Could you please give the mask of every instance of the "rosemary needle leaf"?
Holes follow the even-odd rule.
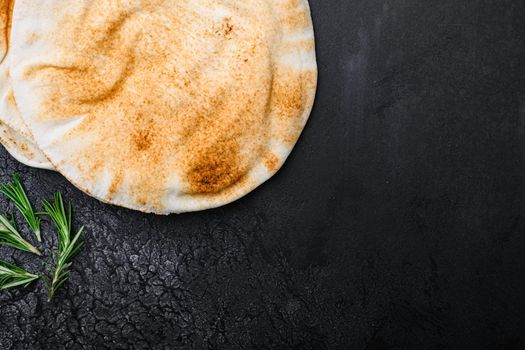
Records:
[[[39,276],[30,273],[14,265],[0,259],[0,289],[6,289],[22,285],[22,286],[26,286],[35,280],[39,278]]]
[[[7,185],[2,183],[0,187],[0,192],[9,198],[15,205],[30,227],[33,232],[36,236],[39,242],[41,242],[40,219],[35,213],[27,196],[23,186],[18,175],[15,174],[13,177],[13,182],[8,183]]]
[[[70,270],[72,263],[71,261],[73,257],[81,248],[84,244],[79,239],[84,229],[83,225],[73,237],[71,237],[71,211],[72,213],[71,203],[68,203],[67,210],[63,202],[62,195],[58,192],[54,194],[54,202],[43,201],[42,204],[45,211],[45,215],[49,216],[54,224],[57,231],[58,247],[55,256],[55,266],[52,275],[51,281],[44,279],[44,282],[48,288],[48,301],[51,301],[56,292],[69,277]]]
[[[20,250],[33,253],[41,256],[41,252],[27,241],[23,239],[18,230],[14,217],[11,216],[11,220],[7,219],[7,217],[3,215],[0,215],[0,245],[10,246]]]

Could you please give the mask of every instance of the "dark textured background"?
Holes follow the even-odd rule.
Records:
[[[525,5],[524,1],[310,0],[317,34],[320,78],[317,102],[312,117],[297,147],[281,172],[258,190],[232,205],[205,212],[164,217],[142,214],[99,203],[70,186],[60,175],[19,165],[2,150],[0,175],[3,180],[16,170],[22,174],[32,198],[49,197],[55,188],[64,191],[75,203],[78,221],[87,225],[86,246],[76,260],[71,279],[52,304],[47,303],[41,283],[19,290],[0,293],[0,349],[204,348],[489,349],[525,349],[525,224],[524,220],[525,74]],[[2,247],[0,255],[37,272],[41,262],[27,255]],[[46,223],[45,240],[51,240],[51,227]]]

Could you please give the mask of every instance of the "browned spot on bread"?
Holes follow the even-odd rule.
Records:
[[[239,146],[235,140],[224,140],[216,144],[212,148],[204,147],[192,154],[192,158],[189,161],[189,170],[187,174],[187,180],[190,185],[190,191],[193,193],[215,193],[228,187],[238,180],[242,175],[239,156]]]
[[[143,151],[148,150],[154,141],[155,126],[152,120],[148,118],[144,117],[142,113],[138,113],[136,118],[134,122],[135,126],[134,131],[132,135],[132,140],[137,151]]]
[[[225,36],[229,36],[232,32],[233,30],[233,26],[231,23],[231,19],[229,18],[225,18],[224,20],[223,27],[223,31]]]
[[[14,95],[13,91],[11,87],[9,87],[6,94],[6,101],[9,106],[14,109],[17,109],[16,101]]]
[[[108,197],[111,199],[113,197],[120,187],[123,177],[122,171],[118,171],[113,178],[111,182],[110,186],[108,190]]]
[[[133,135],[133,140],[137,149],[141,151],[147,150],[151,145],[152,141],[151,131],[146,129],[147,130],[141,129],[143,130],[138,130],[138,132],[137,133]]]
[[[273,92],[275,106],[279,113],[279,116],[285,118],[297,116],[297,114],[304,106],[303,102],[305,97],[303,91],[302,80],[297,81],[297,77],[287,77],[286,79],[274,81]]]
[[[215,33],[220,36],[225,37],[229,39],[234,29],[234,26],[230,17],[224,17],[222,21],[216,25]]]
[[[283,23],[293,30],[299,30],[307,28],[311,25],[311,19],[310,15],[308,11],[306,11],[304,3],[300,0],[289,0],[284,4],[285,10],[286,8],[285,15],[283,19]]]
[[[317,75],[316,71],[302,71],[286,70],[288,71],[278,73],[277,77],[274,81],[272,93],[274,103],[272,107],[274,113],[277,117],[272,128],[278,139],[285,145],[291,147],[297,140],[304,126],[304,114],[307,110],[312,105],[314,96],[309,92],[314,91],[316,83]]]
[[[270,173],[277,171],[279,164],[279,158],[274,154],[270,152],[271,153],[266,154],[263,161],[267,169]]]

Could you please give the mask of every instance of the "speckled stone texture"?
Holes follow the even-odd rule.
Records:
[[[75,189],[58,174],[25,168],[0,151],[0,178],[6,180],[14,171],[21,173],[32,198],[50,197],[53,190],[61,190],[74,201],[77,222],[86,224],[85,247],[75,261],[71,279],[49,305],[42,284],[0,293],[0,349],[260,349],[525,349],[525,224],[524,220],[525,108],[525,3],[521,1],[310,0],[317,33],[320,76],[318,97],[312,117],[297,147],[281,172],[258,190],[232,205],[205,212],[165,217],[146,215],[98,203]],[[1,246],[0,256],[36,272],[41,268],[42,261]],[[45,247],[52,247],[53,231],[49,223],[44,224]],[[10,207],[2,198],[1,209]]]

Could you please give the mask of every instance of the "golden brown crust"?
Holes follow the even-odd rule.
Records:
[[[264,156],[263,161],[268,171],[272,173],[278,170],[279,164],[279,160],[278,156],[271,152],[269,152]]]

